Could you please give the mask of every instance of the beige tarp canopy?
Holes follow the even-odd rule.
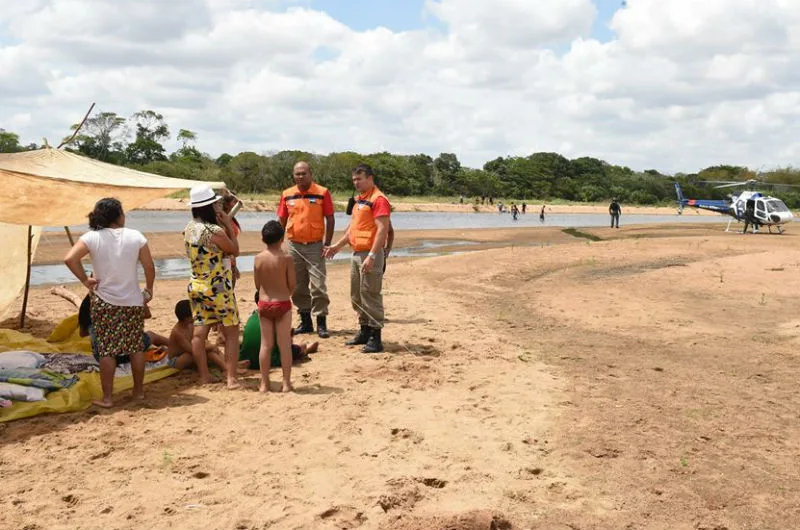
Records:
[[[24,286],[27,270],[27,226],[34,226],[34,250],[42,226],[63,226],[86,223],[88,213],[101,197],[117,197],[127,211],[136,209],[155,199],[197,185],[199,181],[169,178],[97,161],[67,151],[46,148],[39,150],[0,155],[0,242],[6,258],[3,262],[3,280],[0,284],[0,316],[4,314]],[[224,188],[224,182],[205,182],[215,188]]]

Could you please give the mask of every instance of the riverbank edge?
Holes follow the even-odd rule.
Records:
[[[451,203],[419,202],[406,202],[398,200],[392,203],[393,212],[474,213],[497,213],[497,205],[477,205],[467,202],[463,204],[455,201]],[[542,205],[545,204],[545,214],[608,214],[608,204],[550,204],[539,202],[528,202],[527,215],[539,215]],[[159,198],[138,209],[153,211],[185,211],[189,209],[187,198]],[[628,206],[623,204],[623,215],[676,215],[676,208],[659,206]],[[276,200],[266,200],[262,199],[254,200],[244,198],[242,212],[275,212],[278,204]],[[698,210],[689,212],[685,215],[720,215],[716,213]],[[345,210],[347,202],[335,201],[337,211]],[[503,202],[507,206],[512,202]]]

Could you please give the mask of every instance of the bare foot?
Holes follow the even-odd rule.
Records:
[[[93,400],[92,403],[93,404],[99,407],[106,408],[112,408],[114,403],[110,400],[100,399],[102,400]]]
[[[262,381],[259,387],[259,392],[263,393],[267,393],[270,391],[269,380],[265,380],[267,381]]]
[[[238,368],[243,369],[249,369],[250,363],[250,361],[248,360],[241,360],[243,361],[238,361]]]
[[[237,380],[235,379],[229,378],[227,381],[227,389],[230,390],[235,390],[241,388],[241,386]]]
[[[320,342],[314,342],[312,343],[306,347],[306,353],[309,354],[315,353],[318,351],[319,343]]]
[[[133,399],[139,401],[143,401],[145,398],[145,394],[142,392],[143,393],[133,394]]]
[[[293,392],[293,385],[292,387],[291,383],[286,383],[284,382],[282,386],[282,390],[281,391],[282,393],[286,393]]]

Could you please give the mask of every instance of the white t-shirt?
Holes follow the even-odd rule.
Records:
[[[98,282],[96,293],[100,298],[109,304],[117,306],[142,306],[144,302],[137,277],[139,253],[140,249],[148,243],[142,232],[126,228],[106,229],[86,232],[80,238],[88,247],[90,254],[94,276]]]

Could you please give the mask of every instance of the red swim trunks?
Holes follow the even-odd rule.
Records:
[[[292,304],[290,300],[280,301],[263,301],[259,300],[258,305],[258,309],[259,315],[270,320],[275,321],[279,320],[281,317],[292,309]]]

